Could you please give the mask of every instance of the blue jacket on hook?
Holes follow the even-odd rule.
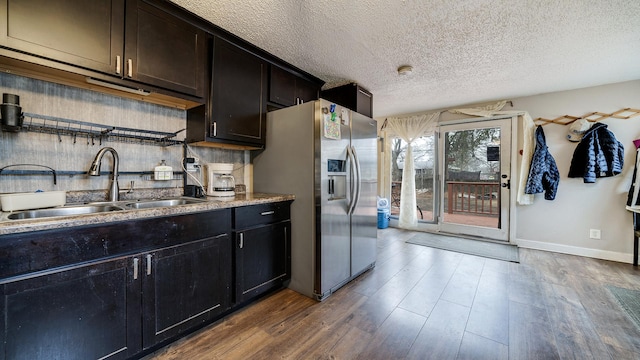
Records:
[[[525,188],[525,194],[533,194],[545,192],[545,200],[554,200],[556,195],[560,177],[556,162],[548,150],[546,144],[546,140],[542,126],[537,126],[535,134],[536,144]]]
[[[607,125],[603,123],[595,123],[590,129],[585,132],[581,140],[578,144],[573,155],[568,176],[572,178],[583,178],[585,183],[595,183],[596,178],[613,176],[621,173],[623,168],[624,148],[622,144],[617,140],[612,132],[607,129]]]

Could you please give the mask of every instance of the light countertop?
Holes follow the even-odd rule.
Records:
[[[237,194],[233,197],[226,198],[206,197],[203,202],[167,207],[160,207],[144,209],[131,209],[90,214],[64,216],[33,219],[11,220],[6,217],[10,214],[4,211],[0,217],[0,236],[10,234],[89,225],[165,216],[175,215],[246,206],[294,200],[294,195],[280,194],[248,193],[246,194]]]

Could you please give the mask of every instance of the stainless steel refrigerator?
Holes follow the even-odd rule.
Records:
[[[376,257],[377,217],[376,187],[377,179],[377,121],[325,100],[319,100],[267,113],[266,149],[253,158],[253,184],[255,192],[295,194],[291,210],[292,228],[291,241],[292,277],[288,287],[298,292],[321,301],[340,287],[375,265]]]

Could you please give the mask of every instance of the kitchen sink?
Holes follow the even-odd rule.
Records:
[[[51,208],[32,210],[18,211],[8,214],[6,218],[10,220],[31,219],[80,215],[117,211],[141,209],[146,209],[162,207],[171,207],[181,205],[185,205],[206,202],[206,200],[193,198],[169,198],[167,199],[150,199],[134,201],[102,202],[94,202],[81,205],[74,205]]]
[[[206,200],[197,199],[193,198],[175,198],[173,199],[144,200],[142,200],[125,204],[125,207],[132,209],[143,209],[161,207],[171,207],[181,205],[193,204],[206,202]]]
[[[42,209],[22,211],[15,212],[8,215],[7,218],[13,220],[42,218],[64,216],[68,216],[99,213],[124,210],[124,207],[113,205],[82,205],[80,206],[72,206]]]

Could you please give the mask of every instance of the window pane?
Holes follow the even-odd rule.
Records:
[[[445,132],[445,160],[444,215],[444,222],[485,227],[500,228],[500,202],[500,127]]]
[[[417,215],[419,221],[433,222],[434,216],[434,178],[436,161],[435,160],[435,138],[432,134],[415,140],[412,144],[412,150],[414,158],[415,175]],[[393,139],[392,144],[391,168],[392,170],[391,178],[392,184],[391,215],[397,217],[399,213],[402,176],[406,155],[407,143],[400,139]]]

